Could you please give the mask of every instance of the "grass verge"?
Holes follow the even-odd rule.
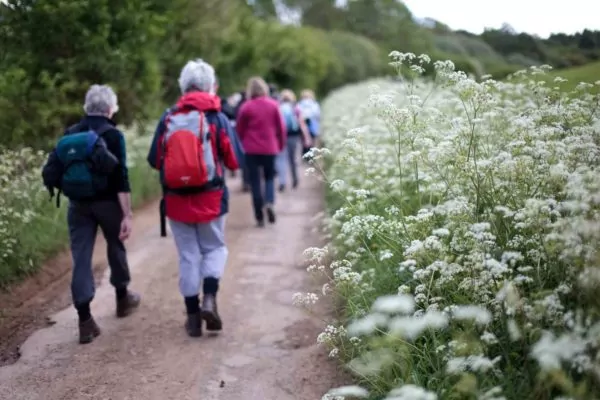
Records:
[[[61,196],[61,207],[57,209],[54,200],[50,200],[49,195],[42,183],[41,169],[47,154],[26,148],[16,151],[7,150],[0,152],[0,237],[0,287],[4,287],[36,271],[43,261],[64,249],[68,241],[68,233],[66,221],[66,207],[69,201]],[[132,206],[136,208],[159,196],[161,191],[155,172],[148,167],[145,159],[151,137],[144,136],[140,137],[127,130],[126,134],[130,180],[132,187]]]

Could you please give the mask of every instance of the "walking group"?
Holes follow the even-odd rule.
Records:
[[[209,331],[221,331],[222,323],[217,307],[217,294],[228,256],[225,240],[225,217],[228,212],[229,192],[226,182],[226,171],[242,170],[243,191],[251,191],[254,216],[259,227],[265,227],[265,213],[269,223],[275,223],[275,181],[277,177],[280,191],[286,190],[289,172],[294,189],[299,183],[297,160],[313,146],[319,133],[320,108],[311,90],[302,91],[302,100],[297,103],[293,91],[285,90],[278,94],[274,85],[269,86],[262,78],[254,77],[249,80],[245,91],[223,99],[218,96],[218,81],[213,67],[202,60],[190,60],[181,70],[179,81],[181,95],[175,104],[164,112],[157,125],[147,159],[150,166],[157,170],[163,191],[163,212],[169,223],[179,258],[179,288],[186,310],[185,331],[192,337],[202,336],[203,327]],[[116,316],[120,318],[130,315],[140,304],[142,296],[129,289],[131,278],[124,242],[130,237],[133,224],[125,138],[112,119],[118,111],[117,96],[108,85],[92,85],[85,96],[83,119],[68,128],[50,153],[42,171],[44,184],[59,207],[61,193],[69,199],[67,215],[73,266],[71,289],[73,303],[79,317],[79,343],[91,343],[102,332],[91,314],[90,305],[95,295],[92,258],[98,227],[106,240],[111,285],[115,288]]]

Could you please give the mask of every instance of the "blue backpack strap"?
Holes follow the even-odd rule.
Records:
[[[222,118],[221,114],[216,111],[209,111],[205,113],[206,117],[209,124],[214,124],[216,128],[216,136],[215,138],[217,151],[218,161],[222,161],[224,157],[222,151],[220,135],[222,129],[224,129]]]

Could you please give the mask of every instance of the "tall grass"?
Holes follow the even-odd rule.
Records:
[[[599,96],[590,93],[594,85],[582,84],[571,94],[547,86],[544,67],[520,72],[511,82],[475,81],[455,70],[451,62],[435,62],[436,81],[413,80],[397,83],[374,81],[343,88],[329,97],[324,105],[324,130],[329,148],[314,152],[317,157],[326,157],[328,167],[322,173],[329,186],[330,217],[325,221],[332,241],[327,247],[306,249],[312,264],[308,271],[327,274],[329,280],[320,293],[295,294],[296,303],[307,306],[330,293],[343,304],[339,318],[317,338],[356,375],[359,386],[333,390],[323,398],[412,399],[595,399],[600,390],[600,267],[600,165]],[[430,58],[392,52],[393,64],[400,72],[420,73]]]
[[[49,194],[42,184],[41,169],[47,156],[44,152],[36,152],[29,148],[18,150],[0,150],[0,288],[36,270],[46,258],[65,248],[68,241],[68,233],[66,223],[66,208],[68,201],[63,197],[60,208],[56,208],[54,200],[50,200]],[[151,138],[145,136],[139,137],[129,130],[126,135],[133,207],[137,207],[160,194],[160,188],[156,175],[147,165],[145,159]]]

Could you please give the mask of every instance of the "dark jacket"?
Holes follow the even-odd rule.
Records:
[[[106,190],[98,194],[90,201],[111,200],[118,200],[117,193],[128,193],[131,191],[128,173],[126,148],[124,134],[116,128],[115,122],[108,118],[100,116],[84,116],[80,122],[66,129],[64,135],[85,131],[90,129],[97,130],[104,126],[110,127],[100,136],[104,139],[107,149],[118,159],[118,165],[108,177],[108,186]],[[60,164],[55,149],[49,155],[45,169]],[[46,181],[47,174],[43,174]]]
[[[235,120],[236,116],[235,111],[235,109],[229,105],[226,98],[220,98],[221,102],[221,111],[230,121]]]

